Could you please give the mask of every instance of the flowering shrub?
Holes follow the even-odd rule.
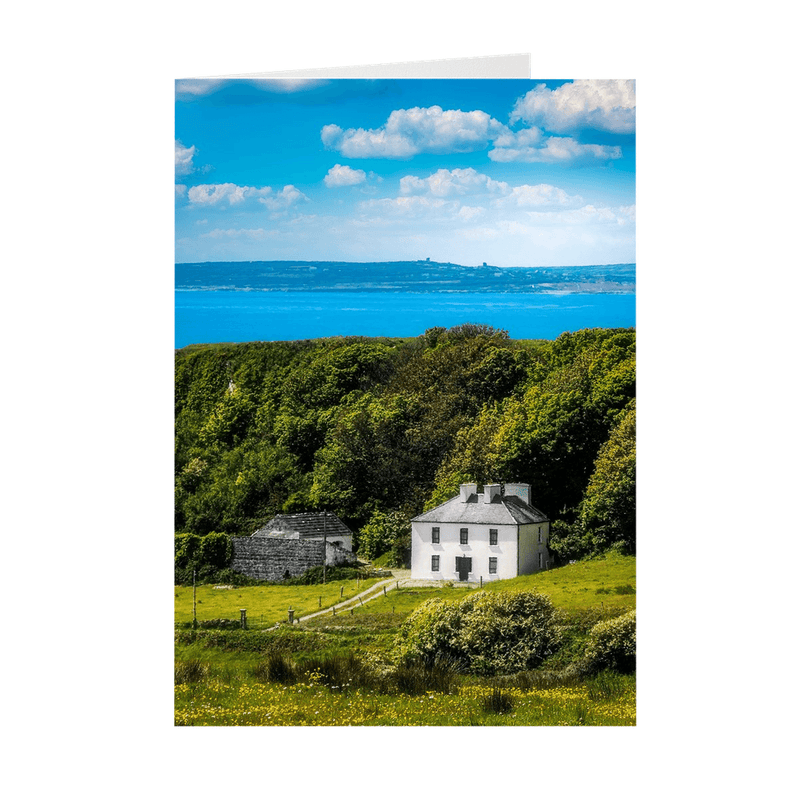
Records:
[[[418,658],[430,665],[444,659],[462,671],[484,674],[506,673],[534,668],[556,649],[557,639],[554,608],[547,596],[533,592],[479,592],[468,596],[459,602],[449,602],[439,599],[429,600],[417,608],[402,625],[396,643],[401,659]]]
[[[634,671],[636,666],[636,611],[632,611],[607,621],[600,622],[592,628],[586,650],[586,663],[590,670],[597,671],[608,668],[625,673]]]

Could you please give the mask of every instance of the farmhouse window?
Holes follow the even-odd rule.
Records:
[[[497,574],[497,557],[489,557],[489,574]]]
[[[538,543],[542,543],[542,536],[541,525],[538,529]]]
[[[464,545],[468,543],[468,528],[460,528],[460,544]]]
[[[542,569],[543,565],[543,554],[541,553],[539,553],[539,569]]]
[[[432,527],[431,539],[432,543],[436,544],[440,543],[440,527]]]
[[[489,545],[497,545],[498,541],[498,533],[497,529],[489,529]]]
[[[435,572],[439,572],[440,555],[435,555],[431,557],[431,571]]]

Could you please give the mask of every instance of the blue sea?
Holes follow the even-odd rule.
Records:
[[[402,292],[292,291],[253,291],[213,289],[177,289],[175,296],[175,348],[194,344],[225,342],[280,341],[347,335],[401,337],[418,336],[431,326],[450,327],[467,322],[485,324],[508,331],[513,339],[553,339],[562,333],[590,327],[631,327],[635,325],[635,294],[587,294]]]

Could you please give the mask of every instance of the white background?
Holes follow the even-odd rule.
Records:
[[[6,489],[4,609],[8,796],[46,797],[55,792],[97,797],[269,795],[281,791],[275,777],[293,775],[284,792],[303,797],[403,796],[468,791],[454,778],[469,764],[469,793],[557,794],[561,797],[778,796],[785,794],[796,710],[793,599],[798,529],[789,504],[796,494],[796,250],[797,177],[790,30],[781,2],[766,2],[737,16],[725,3],[514,3],[348,2],[275,5],[234,0],[224,3],[112,5],[95,1],[6,8],[4,262]],[[532,78],[637,78],[639,417],[639,723],[635,729],[184,730],[172,728],[172,480],[173,85],[181,77],[525,52],[532,53]]]

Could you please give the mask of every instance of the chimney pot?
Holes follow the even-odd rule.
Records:
[[[468,502],[470,495],[477,494],[477,484],[473,483],[468,484],[460,484],[460,499],[462,503]]]
[[[530,490],[530,484],[524,483],[505,483],[505,496],[516,496],[523,500],[526,504],[531,505]]]
[[[495,496],[499,496],[501,492],[501,488],[500,484],[485,484],[484,487],[484,491],[483,495],[484,503],[491,503]]]

